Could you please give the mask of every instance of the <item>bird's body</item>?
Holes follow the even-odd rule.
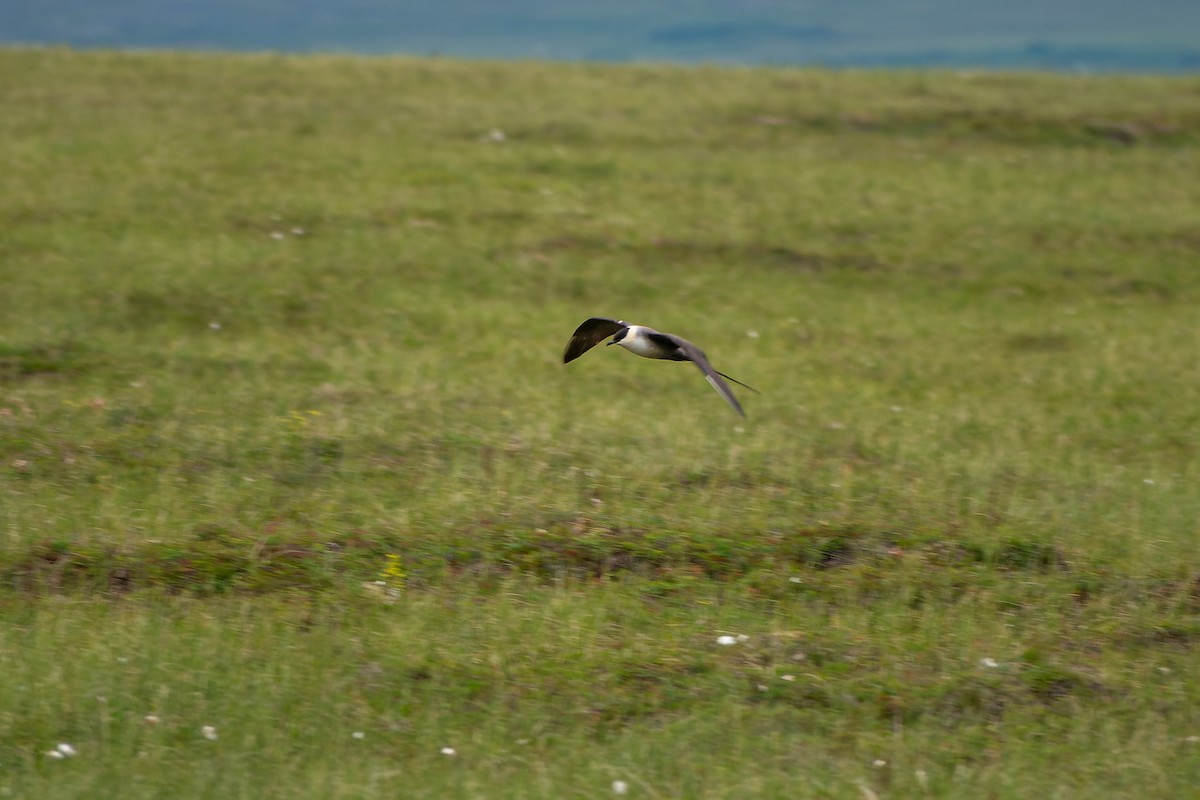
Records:
[[[659,359],[682,360],[671,356],[678,352],[678,347],[665,346],[661,341],[657,341],[650,335],[655,334],[663,335],[653,329],[643,326],[631,325],[626,328],[623,336],[613,342],[635,354],[646,358]]]
[[[727,379],[754,391],[751,387],[716,370],[712,367],[703,351],[686,339],[670,334],[663,333],[645,326],[627,324],[621,320],[593,317],[582,323],[573,334],[564,352],[564,364],[574,360],[609,336],[614,337],[607,344],[616,344],[635,354],[646,358],[679,361],[690,361],[698,367],[712,386],[736,412],[745,417],[744,411],[724,379]]]

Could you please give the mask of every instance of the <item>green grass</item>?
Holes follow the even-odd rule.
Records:
[[[474,64],[437,60],[196,56],[8,50],[0,60],[0,438],[0,792],[17,797],[604,797],[618,779],[644,797],[1189,797],[1200,778],[1200,530],[1200,411],[1195,308],[1200,298],[1200,81],[1181,79]],[[564,368],[559,354],[575,324],[593,313],[642,322],[698,340],[718,367],[762,391],[740,393],[749,418],[734,416],[695,370],[601,349]],[[45,756],[60,741],[76,747],[74,759]]]

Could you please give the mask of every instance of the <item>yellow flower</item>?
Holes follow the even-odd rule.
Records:
[[[385,556],[386,564],[381,573],[382,577],[390,582],[400,586],[404,585],[407,574],[400,555],[390,553]]]

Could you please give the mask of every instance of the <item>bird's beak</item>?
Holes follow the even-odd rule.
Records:
[[[610,346],[619,343],[615,340],[611,340],[606,343],[606,346]]]

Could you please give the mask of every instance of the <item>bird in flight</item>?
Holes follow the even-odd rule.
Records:
[[[702,350],[692,343],[678,336],[660,332],[644,326],[628,324],[624,321],[598,317],[592,317],[580,324],[569,341],[563,355],[563,364],[570,363],[609,336],[613,337],[606,345],[619,345],[637,355],[648,358],[692,362],[700,369],[709,383],[735,411],[744,417],[745,413],[725,380],[731,381],[757,393],[755,389],[713,368]]]

